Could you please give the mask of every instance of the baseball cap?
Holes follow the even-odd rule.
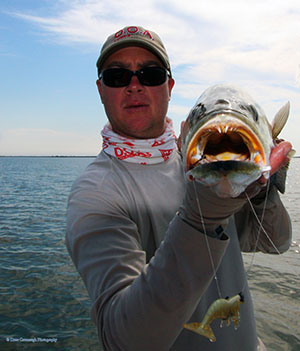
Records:
[[[165,48],[159,36],[155,32],[145,29],[140,26],[127,26],[113,34],[109,36],[103,45],[97,63],[98,72],[99,74],[105,61],[112,53],[122,48],[130,46],[137,46],[142,47],[150,51],[160,59],[164,65],[171,75],[171,69],[168,56]]]

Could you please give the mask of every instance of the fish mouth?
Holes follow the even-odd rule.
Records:
[[[253,163],[257,165],[263,170],[267,170],[268,166],[264,147],[257,134],[253,129],[240,119],[231,115],[219,114],[211,119],[198,129],[192,138],[186,150],[186,171],[191,170],[199,166],[214,162],[224,162],[229,161],[232,165],[232,161],[247,162]]]

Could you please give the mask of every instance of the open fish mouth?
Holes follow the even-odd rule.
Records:
[[[188,171],[203,165],[214,162],[220,162],[224,165],[224,162],[237,161],[243,163],[248,162],[260,168],[262,172],[269,170],[267,156],[263,144],[258,137],[255,131],[240,119],[231,114],[230,115],[222,113],[212,118],[199,128],[190,141],[186,151],[186,170]]]
[[[245,92],[230,85],[214,85],[203,92],[190,112],[182,129],[181,137],[181,151],[187,178],[191,180],[195,180],[208,187],[220,197],[237,197],[251,184],[263,176],[267,180],[270,176],[270,157],[272,149],[275,145],[275,141],[286,123],[289,113],[290,106],[289,102],[278,111],[270,124],[262,108]],[[273,183],[278,187],[279,181]]]

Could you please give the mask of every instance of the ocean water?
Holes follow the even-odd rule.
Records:
[[[90,320],[90,301],[84,286],[70,259],[64,244],[66,207],[68,194],[74,180],[92,160],[92,158],[24,157],[1,157],[0,162],[0,350],[100,350],[97,340],[96,328]],[[300,159],[292,159],[287,182],[287,190],[283,200],[292,218],[294,235],[292,247],[284,255],[245,254],[244,258],[255,307],[258,331],[269,351],[300,351],[300,186]]]

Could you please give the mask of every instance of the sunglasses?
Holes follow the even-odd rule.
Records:
[[[129,85],[133,76],[137,76],[138,80],[139,80],[140,84],[147,86],[157,86],[162,84],[166,81],[168,74],[167,69],[160,67],[153,66],[155,67],[147,67],[140,69],[136,71],[132,71],[128,69],[122,68],[113,68],[107,69],[101,72],[98,79],[103,79],[103,81],[106,86],[118,88],[119,87],[124,87]]]

